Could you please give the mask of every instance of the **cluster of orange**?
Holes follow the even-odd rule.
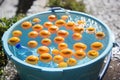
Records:
[[[58,67],[62,67],[73,66],[77,64],[77,60],[80,60],[86,57],[86,53],[85,50],[87,49],[87,45],[84,44],[79,42],[74,44],[73,46],[74,52],[70,49],[68,47],[67,43],[64,42],[66,37],[68,37],[69,33],[67,30],[71,30],[75,33],[72,34],[72,38],[75,40],[81,40],[82,38],[82,34],[84,31],[84,27],[76,26],[76,24],[74,22],[70,21],[71,22],[66,22],[66,21],[68,18],[69,17],[65,15],[61,16],[61,19],[57,20],[57,17],[55,15],[51,15],[47,17],[49,21],[46,22],[42,25],[38,24],[41,20],[39,18],[35,18],[34,17],[33,22],[36,23],[33,27],[32,24],[32,23],[28,21],[23,22],[21,25],[22,28],[26,30],[32,27],[32,30],[34,31],[29,32],[28,35],[29,38],[35,38],[39,36],[43,38],[41,41],[41,44],[44,46],[40,46],[37,50],[37,53],[40,54],[39,58],[33,55],[28,56],[25,61],[28,63],[33,64],[37,64],[39,60],[45,63],[47,63],[53,60],[54,62],[58,64]],[[93,50],[88,51],[87,56],[92,59],[97,57],[99,54],[98,50],[102,49],[103,47],[102,43],[100,42],[95,42],[91,44],[91,49]],[[12,45],[14,45],[21,41],[20,40],[19,38],[22,34],[23,33],[19,30],[16,30],[12,32],[13,37],[8,40],[8,43]],[[52,42],[49,38],[52,34],[56,34],[57,35],[54,39],[54,41],[57,45],[58,43],[58,49],[54,49],[52,50],[52,54],[51,56],[50,51],[48,47]],[[38,46],[38,45],[37,41],[33,40],[28,42],[28,46],[31,48],[34,48]],[[86,27],[86,32],[90,34],[94,34],[95,32],[95,28],[93,27],[88,27],[87,29]],[[105,36],[106,35],[102,32],[97,32],[96,34],[96,38],[99,39],[103,39]],[[85,21],[81,20],[80,19],[77,23],[77,25],[85,25]],[[67,29],[65,30],[59,30],[60,26],[61,28],[63,26]],[[65,63],[64,59],[67,58],[67,60]],[[48,30],[44,30],[45,27]],[[51,23],[54,22],[55,22],[55,24]],[[74,58],[71,57],[75,56],[74,57]],[[55,56],[52,56],[53,55]]]

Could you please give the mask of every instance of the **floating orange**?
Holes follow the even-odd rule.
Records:
[[[39,59],[37,56],[31,55],[27,57],[25,61],[26,62],[33,65],[37,64]]]
[[[82,35],[79,33],[74,33],[72,36],[73,39],[76,40],[81,40],[82,39]]]
[[[41,46],[37,49],[37,53],[40,54],[49,53],[49,48],[45,46]]]
[[[90,50],[89,52],[88,50],[87,56],[91,59],[93,59],[99,56],[99,52],[95,50]]]
[[[58,45],[58,49],[61,50],[68,48],[68,45],[65,43],[59,43]]]
[[[48,20],[52,22],[57,20],[57,19],[56,15],[49,15],[48,18]]]
[[[48,29],[48,31],[52,33],[53,34],[55,33],[60,29],[56,26],[50,26]]]
[[[37,41],[32,40],[28,42],[28,46],[31,48],[33,48],[37,47],[38,44]]]
[[[45,54],[41,54],[39,58],[40,60],[41,61],[45,63],[47,63],[51,61],[52,61],[52,56],[48,53],[43,53]]]
[[[32,31],[28,33],[28,35],[30,38],[34,38],[38,37],[38,32],[34,31]]]
[[[35,24],[32,28],[33,30],[38,32],[42,30],[43,28],[43,26],[39,24]]]
[[[66,38],[69,34],[69,32],[65,30],[60,30],[57,32],[57,36],[60,36]]]
[[[57,55],[53,57],[53,61],[56,63],[59,63],[64,61],[64,60],[63,56],[59,55]]]
[[[64,20],[60,19],[61,20],[57,20],[55,23],[55,25],[59,27],[64,26],[65,26],[66,22]]]
[[[53,26],[53,23],[48,21],[49,22],[46,22],[42,25],[46,28],[50,28],[49,27]]]
[[[9,44],[11,45],[15,45],[20,42],[20,39],[17,37],[11,37],[8,41]]]
[[[23,29],[27,29],[31,28],[32,24],[31,22],[26,21],[22,23],[21,26]]]
[[[75,27],[75,23],[73,22],[69,22],[67,23],[66,24],[66,29],[71,30]]]
[[[73,53],[74,52],[70,49],[64,49],[60,51],[60,55],[64,57],[64,58],[68,58],[72,57]]]
[[[45,38],[41,40],[41,44],[47,46],[49,46],[51,44],[51,40],[49,38]]]
[[[39,34],[42,38],[46,38],[50,37],[51,33],[47,30],[41,30]]]
[[[78,50],[82,50],[80,49],[85,50],[87,49],[87,45],[86,45],[83,43],[77,42],[79,43],[75,43],[73,46],[73,49],[77,51]]]
[[[77,50],[74,54],[74,57],[79,60],[85,58],[86,56],[86,55],[85,51],[81,50]]]
[[[91,44],[91,48],[94,50],[99,50],[103,48],[103,44],[100,42],[94,42]]]
[[[56,36],[54,39],[54,42],[58,44],[64,42],[64,38],[60,36]]]
[[[12,32],[12,34],[14,37],[18,37],[22,36],[22,32],[20,30],[16,30]]]

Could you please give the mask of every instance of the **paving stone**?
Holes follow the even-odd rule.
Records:
[[[44,6],[47,4],[47,0],[36,0],[35,2],[34,0],[33,6],[32,6],[30,10],[29,8],[27,15],[31,15],[37,13],[49,10],[49,8]]]
[[[114,34],[116,39],[116,41],[120,43],[120,0],[93,0],[95,1],[88,0],[84,0],[85,3],[87,7],[88,12],[93,11],[92,14],[93,15],[101,20],[108,25]],[[103,80],[120,80],[120,65],[118,65],[120,61],[119,59],[114,60],[115,58],[114,56],[112,60],[108,70]],[[112,65],[112,68],[109,68],[111,67]]]
[[[3,5],[0,5],[0,19],[1,17],[5,17],[9,18],[15,15],[15,13],[17,9],[18,8],[14,6],[18,4],[18,0],[3,0],[5,1],[1,4]]]

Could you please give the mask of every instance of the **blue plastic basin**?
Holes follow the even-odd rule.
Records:
[[[97,80],[98,76],[102,66],[103,62],[105,58],[109,53],[110,52],[113,45],[113,39],[111,37],[112,34],[111,31],[107,25],[106,25],[101,21],[92,16],[88,15],[84,13],[73,11],[69,11],[73,19],[77,17],[75,16],[81,17],[85,17],[87,21],[89,19],[95,21],[100,27],[101,25],[102,30],[104,31],[106,35],[106,39],[100,41],[104,44],[104,50],[103,48],[100,52],[100,56],[90,61],[80,65],[72,66],[74,67],[60,68],[51,68],[43,67],[27,64],[26,62],[22,61],[16,57],[14,56],[14,52],[8,44],[7,42],[10,37],[12,36],[11,33],[14,30],[19,29],[24,33],[22,34],[27,35],[28,32],[32,30],[30,29],[26,31],[23,31],[20,26],[21,26],[21,23],[25,21],[31,21],[34,17],[38,17],[43,21],[39,23],[42,24],[47,20],[48,15],[52,14],[56,14],[58,17],[58,19],[61,15],[65,14],[64,11],[60,10],[58,10],[54,12],[54,13],[50,11],[43,12],[26,17],[16,23],[7,30],[4,34],[2,38],[3,44],[3,45],[5,52],[8,56],[14,63],[20,76],[20,79],[23,80]],[[88,45],[90,45],[92,41],[93,42],[97,40],[93,38],[92,39],[90,35],[82,34],[84,35],[84,39],[80,41]],[[26,46],[26,44],[30,39],[25,36],[23,37],[21,37],[21,44],[25,46]],[[72,41],[68,40],[71,42],[68,44],[71,48],[72,46],[70,45]],[[35,39],[38,41],[41,39],[39,38]],[[91,48],[89,47],[88,47],[87,51]],[[39,46],[41,45],[40,43]]]

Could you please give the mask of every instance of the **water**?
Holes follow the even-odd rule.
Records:
[[[68,17],[68,21],[73,21],[73,20],[70,14],[66,9],[62,8],[62,9]]]
[[[31,50],[30,49],[26,47],[21,45],[22,44],[18,44],[14,47],[17,48],[15,50],[17,51],[13,51],[16,53],[14,53],[16,57],[17,57],[22,60],[25,60],[27,56],[32,55],[33,54]]]
[[[72,21],[76,23],[76,25],[81,26],[85,28],[90,27],[88,26],[92,26],[96,28],[98,32],[99,31],[103,31],[101,26],[99,26],[99,24],[93,20],[85,17],[83,16],[78,16],[74,17],[74,18],[73,20],[73,15],[71,15],[68,11],[68,10],[63,9],[63,10],[68,17],[68,18],[67,22]],[[34,55],[39,57],[39,54],[36,53],[37,49],[36,48],[32,50],[31,48],[31,50],[28,48],[19,44],[17,45],[16,46],[13,51],[14,51],[14,55],[20,59],[24,61],[26,57],[33,54]],[[56,68],[58,64],[57,64],[52,61],[48,63],[44,63],[40,61],[39,60],[38,64],[36,64],[37,66],[53,68]],[[86,52],[91,48],[87,45],[89,45],[92,43],[89,41],[90,42],[86,41],[85,42],[86,38],[90,38],[87,36],[91,36],[89,37],[92,38],[94,37],[94,35],[90,35],[85,32],[83,34],[84,37],[83,40],[78,41],[76,42],[84,42],[82,43],[87,42],[86,44],[88,47],[88,50],[87,48]],[[76,41],[73,41],[71,37],[73,35],[71,35],[64,41],[67,42],[70,49],[72,49],[72,46]],[[51,46],[47,46],[50,48],[50,53],[54,58],[54,54],[53,56],[51,52],[52,50],[53,49],[58,47],[56,46],[58,45],[54,44],[53,39],[56,35],[57,34],[53,34],[52,37],[49,38],[53,41],[51,42],[53,42]],[[92,60],[87,57],[85,57],[85,58],[81,60],[77,60],[78,64],[76,65],[80,65],[88,62]],[[86,22],[86,24],[82,25],[78,25],[77,22],[78,20],[82,20]],[[68,30],[69,33],[72,34],[73,34],[72,31]],[[65,27],[61,27],[60,30],[65,29]],[[95,39],[92,39],[92,41],[97,41],[95,40],[97,39],[93,40]],[[65,61],[68,59],[63,60]],[[39,45],[41,46],[40,43]],[[101,51],[100,53],[102,53]]]
[[[37,65],[38,66],[51,68],[57,68],[57,65],[59,64],[57,64],[52,61],[48,63],[46,63],[39,61]]]
[[[80,17],[76,16],[76,18],[73,19],[68,10],[67,10],[63,8],[62,9],[68,17],[68,22],[71,21],[76,23],[76,25],[86,28],[91,26],[96,28],[96,32],[100,32],[101,31],[102,32],[103,31],[101,26],[98,24],[97,23],[97,22],[91,19],[88,19],[82,16],[78,16]],[[86,24],[84,24],[78,25],[77,21],[79,20],[82,20],[86,22]]]

